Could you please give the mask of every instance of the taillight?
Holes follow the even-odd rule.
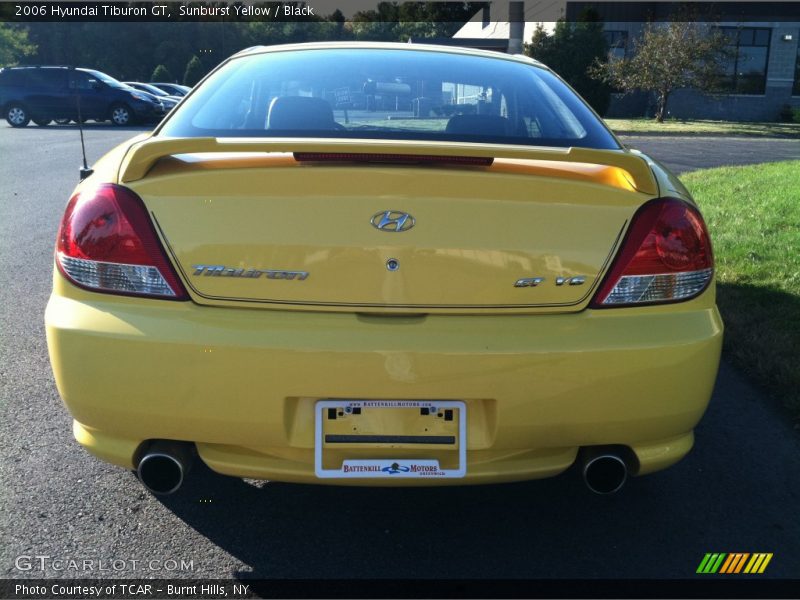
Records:
[[[647,202],[634,216],[620,251],[591,304],[594,309],[630,305],[665,303],[686,300],[697,296],[707,287],[713,276],[713,257],[710,239],[704,222],[698,210],[686,202],[671,198],[664,198]]]
[[[141,199],[129,189],[117,185],[105,184],[77,194],[70,199],[59,229],[56,252],[56,262],[63,275],[77,285],[94,291],[127,295],[156,297],[165,299],[188,300],[186,291],[169,262]]]

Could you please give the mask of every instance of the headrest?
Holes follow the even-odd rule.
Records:
[[[297,96],[274,97],[269,106],[266,125],[267,129],[278,130],[304,130],[333,129],[335,125],[332,108],[328,102],[321,98]]]

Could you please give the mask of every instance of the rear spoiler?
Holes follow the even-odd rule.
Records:
[[[630,182],[636,190],[648,194],[657,194],[658,190],[655,178],[645,159],[626,150],[602,150],[582,148],[558,148],[515,145],[476,144],[456,142],[427,141],[296,138],[164,138],[152,137],[130,146],[121,164],[118,179],[123,184],[144,178],[159,159],[178,154],[207,153],[330,153],[369,154],[384,153],[398,155],[428,155],[550,161],[604,165],[621,169],[629,175]]]

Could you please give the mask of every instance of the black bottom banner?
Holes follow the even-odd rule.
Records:
[[[260,579],[212,580],[116,579],[0,579],[0,598],[17,599],[158,599],[328,598],[797,598],[800,580],[701,580],[484,580],[312,580]]]

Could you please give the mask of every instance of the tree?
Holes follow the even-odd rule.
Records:
[[[195,54],[189,61],[186,67],[183,79],[183,84],[192,87],[198,83],[202,79],[205,74],[205,69],[199,58]]]
[[[173,82],[173,79],[172,75],[165,65],[159,64],[154,70],[150,78],[150,82]]]
[[[162,64],[172,75],[170,81],[181,80],[194,55],[201,64],[195,65],[192,80],[200,78],[215,65],[237,51],[256,45],[328,40],[367,39],[405,42],[410,37],[449,37],[478,10],[482,3],[458,2],[381,2],[375,10],[361,13],[348,22],[341,11],[335,11],[328,17],[308,17],[299,21],[238,19],[193,21],[187,17],[176,22],[34,22],[23,24],[0,24],[0,66],[17,62],[33,64],[63,64],[95,68],[122,80],[149,81],[154,75],[154,69]]]
[[[450,37],[481,8],[485,6],[485,2],[415,2],[379,2],[375,9],[355,12],[348,24],[354,38],[361,40],[374,40],[407,42],[409,38]]]
[[[578,22],[568,23],[563,20],[557,21],[554,33],[550,36],[540,24],[534,32],[531,42],[525,45],[523,53],[538,60],[551,68],[563,78],[601,115],[607,110],[610,102],[611,87],[604,81],[597,82],[590,74],[590,70],[594,64],[604,64],[608,59],[608,45],[602,29],[602,24],[597,21],[596,13],[586,12]]]
[[[723,79],[725,59],[730,55],[727,37],[717,30],[693,21],[691,17],[680,16],[670,22],[646,25],[642,35],[633,45],[634,55],[630,58],[616,59],[603,63],[596,63],[591,72],[598,80],[607,82],[627,92],[638,90],[652,92],[656,94],[656,121],[662,123],[666,117],[669,97],[677,89],[691,87],[704,92],[719,91]]]
[[[27,31],[17,26],[5,23],[0,23],[0,65],[5,66],[12,66],[17,64],[21,58],[33,54],[36,49],[35,45],[30,43],[28,39]]]
[[[335,24],[332,37],[337,40],[344,39],[345,36],[344,29],[346,21],[344,14],[337,8],[332,14],[328,16],[327,20]]]

